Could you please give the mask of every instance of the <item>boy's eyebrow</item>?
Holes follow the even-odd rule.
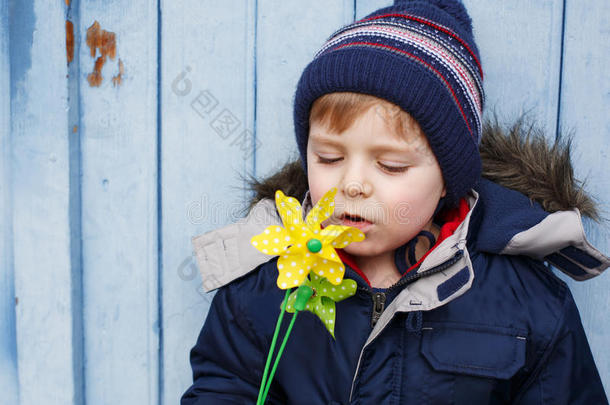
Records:
[[[403,142],[404,147],[394,145],[386,144],[382,144],[374,145],[373,148],[375,151],[386,152],[394,152],[415,153],[417,150],[416,145],[411,145],[405,142]],[[341,142],[336,141],[330,137],[324,136],[314,133],[309,138],[317,142],[327,144],[333,146],[342,146]]]

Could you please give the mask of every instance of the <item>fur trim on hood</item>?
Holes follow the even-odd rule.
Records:
[[[578,208],[582,214],[598,222],[602,220],[598,212],[597,205],[584,189],[584,183],[574,178],[574,172],[571,160],[571,145],[573,140],[571,136],[563,136],[551,144],[540,129],[522,119],[509,126],[502,126],[495,120],[485,122],[480,148],[482,163],[482,176],[502,186],[520,192],[539,204],[550,213]],[[308,188],[308,181],[299,159],[284,165],[279,171],[260,181],[254,178],[246,179],[248,187],[255,193],[247,209],[251,209],[256,203],[265,198],[274,199],[275,190],[280,189],[286,194],[302,200]]]

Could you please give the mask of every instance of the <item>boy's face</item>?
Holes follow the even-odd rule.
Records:
[[[344,250],[355,256],[366,256],[371,259],[391,252],[411,239],[423,229],[429,229],[434,211],[440,198],[446,194],[441,170],[425,136],[417,124],[407,125],[403,134],[394,134],[392,120],[397,118],[387,114],[388,107],[380,103],[372,107],[341,134],[329,132],[325,125],[317,122],[311,122],[307,151],[307,166],[310,194],[314,205],[331,187],[337,187],[334,214],[322,225],[339,224],[358,227],[366,234],[366,240],[348,245]],[[358,216],[365,220],[357,222],[344,217],[349,214]]]

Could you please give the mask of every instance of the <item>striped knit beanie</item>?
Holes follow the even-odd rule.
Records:
[[[455,207],[459,201],[479,179],[481,172],[481,162],[478,150],[482,129],[481,119],[484,101],[483,74],[477,47],[473,37],[471,19],[460,0],[396,0],[392,6],[380,9],[363,18],[340,29],[331,35],[303,72],[297,86],[294,102],[294,121],[297,144],[305,171],[307,170],[306,154],[309,131],[309,114],[313,102],[322,95],[334,92],[357,92],[377,96],[398,105],[418,122],[426,136],[442,170],[447,192],[444,204]]]

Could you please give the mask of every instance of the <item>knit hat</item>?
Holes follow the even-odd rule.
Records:
[[[423,130],[438,161],[444,178],[447,192],[445,203],[455,207],[459,201],[477,182],[481,173],[481,162],[478,150],[482,129],[481,117],[484,103],[483,76],[478,50],[473,37],[471,20],[463,4],[457,0],[396,0],[392,6],[380,9],[340,29],[331,35],[303,72],[297,86],[294,102],[294,121],[297,144],[305,171],[307,167],[306,156],[310,109],[315,100],[325,94],[335,92],[357,92],[376,96],[398,105],[415,119]]]

